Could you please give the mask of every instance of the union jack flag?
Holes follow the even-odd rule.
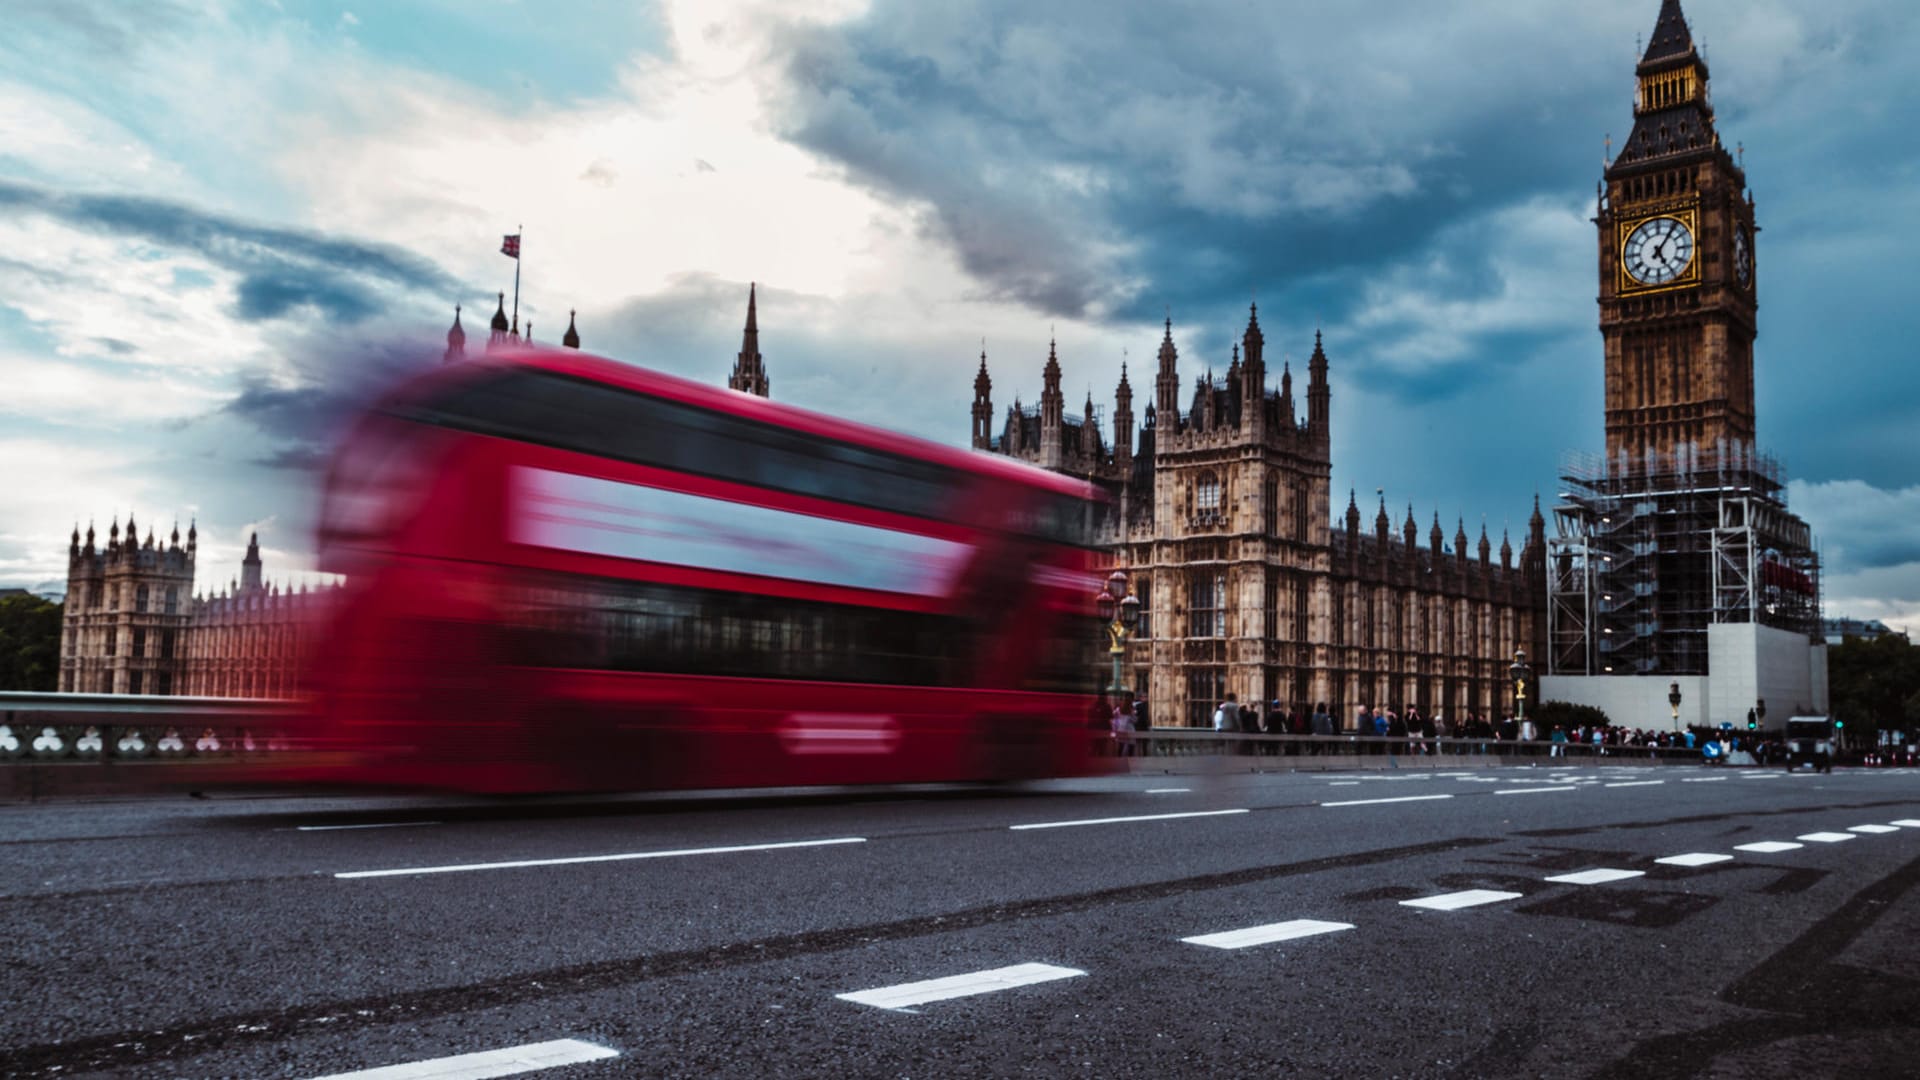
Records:
[[[502,253],[517,260],[520,255],[520,245],[521,237],[518,233],[503,236]]]

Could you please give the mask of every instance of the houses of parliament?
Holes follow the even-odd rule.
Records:
[[[1458,518],[1450,542],[1437,513],[1424,537],[1411,507],[1396,525],[1382,498],[1367,529],[1353,492],[1339,524],[1331,520],[1331,360],[1316,332],[1302,413],[1288,366],[1273,388],[1255,305],[1222,382],[1207,374],[1185,385],[1170,317],[1160,342],[1152,398],[1136,431],[1132,389],[1123,365],[1109,441],[1099,427],[1090,395],[1079,417],[1067,416],[1058,351],[1050,346],[1038,405],[995,412],[986,357],[980,359],[972,411],[972,446],[1094,481],[1110,498],[1099,538],[1141,602],[1140,629],[1128,646],[1134,688],[1155,724],[1203,726],[1226,696],[1306,710],[1324,704],[1349,725],[1358,707],[1417,707],[1451,716],[1499,711],[1507,704],[1509,666],[1518,647],[1536,656],[1544,643],[1545,523],[1536,501],[1517,559],[1511,537],[1502,535],[1497,559],[1484,524],[1475,544]]]

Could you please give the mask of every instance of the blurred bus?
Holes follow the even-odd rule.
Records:
[[[310,680],[319,740],[350,762],[324,779],[397,786],[511,792],[1004,780],[1085,773],[1098,767],[1090,724],[1099,677],[1098,568],[1086,538],[1095,509],[1089,485],[994,455],[964,451],[569,351],[524,350],[435,371],[397,389],[357,420],[332,463],[323,497],[319,542],[322,569],[346,576],[345,595],[317,650]]]

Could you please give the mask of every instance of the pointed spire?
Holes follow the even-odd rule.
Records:
[[[1663,0],[1654,31],[1642,59],[1642,64],[1671,57],[1685,55],[1693,51],[1694,47],[1689,27],[1678,0]]]
[[[1503,527],[1503,539],[1499,550],[1501,559],[1502,568],[1510,567],[1513,553],[1508,533]]]
[[[491,321],[491,331],[503,333],[509,330],[509,322],[504,303],[504,292],[499,292],[498,297],[498,304],[496,312]]]
[[[763,397],[770,397],[770,384],[758,346],[757,307],[757,282],[750,282],[749,299],[741,349],[737,356],[733,373],[728,382],[730,388]]]
[[[461,321],[461,306],[456,304],[455,318],[446,336],[446,348],[442,362],[452,362],[463,357],[466,337]]]
[[[1436,557],[1441,553],[1444,547],[1445,539],[1437,508],[1434,513],[1433,524],[1429,536],[1432,552]]]
[[[1456,557],[1462,560],[1467,559],[1469,548],[1469,539],[1464,527],[1464,517],[1460,516],[1458,523],[1454,543]]]
[[[1379,507],[1375,521],[1375,527],[1376,533],[1383,537],[1389,532],[1391,526],[1389,516],[1384,503],[1384,492],[1376,492],[1379,496]]]
[[[563,347],[574,349],[580,349],[580,337],[577,330],[575,319],[577,312],[573,309],[569,310],[569,324],[563,335],[562,342]]]
[[[175,548],[179,548],[180,534],[177,525],[177,518],[171,530],[170,541],[170,545]]]
[[[1533,508],[1529,521],[1529,533],[1544,533],[1544,519],[1541,512],[1539,495],[1536,491],[1534,497]]]
[[[1482,531],[1478,545],[1480,561],[1484,564],[1490,562],[1491,546],[1486,524],[1483,519]]]

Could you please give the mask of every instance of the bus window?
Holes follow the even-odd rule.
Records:
[[[514,370],[461,385],[433,400],[397,408],[392,414],[402,419],[520,441],[924,518],[943,519],[962,474],[946,467],[619,388],[544,371]]]

